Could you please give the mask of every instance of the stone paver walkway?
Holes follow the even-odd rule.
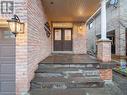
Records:
[[[114,82],[115,82],[122,92],[122,94],[120,95],[124,94],[122,95],[127,95],[127,77],[125,77],[121,75],[114,72],[113,77]]]

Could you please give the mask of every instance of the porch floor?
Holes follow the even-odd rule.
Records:
[[[56,63],[60,64],[58,63],[64,64],[65,63],[70,64],[68,63],[74,64],[78,63],[78,64],[82,63],[80,64],[85,63],[99,63],[99,61],[95,60],[97,59],[93,57],[88,55],[82,54],[53,54],[51,55],[45,59],[41,62],[39,63],[41,64],[45,63],[43,64],[48,63],[53,63],[58,64]]]

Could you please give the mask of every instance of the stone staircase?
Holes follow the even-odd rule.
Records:
[[[100,77],[98,69],[99,63],[78,64],[68,64],[64,63],[66,64],[39,64],[39,66],[38,70],[36,70],[35,78],[31,81],[31,91],[34,90],[42,89],[42,90],[47,89],[64,90],[69,89],[73,89],[90,88],[100,88],[104,86],[104,81],[100,79]]]

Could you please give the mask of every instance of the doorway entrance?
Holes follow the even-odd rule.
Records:
[[[108,32],[107,33],[107,37],[110,41],[111,39],[111,53],[113,54],[117,53],[116,52],[115,44],[116,46],[115,38],[116,40],[115,35],[115,30],[113,30]]]
[[[72,51],[72,28],[54,28],[53,36],[54,42],[54,51]]]

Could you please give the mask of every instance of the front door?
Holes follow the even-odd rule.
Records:
[[[54,31],[53,35],[54,33],[54,51],[72,51],[72,29],[70,28],[55,28]]]

